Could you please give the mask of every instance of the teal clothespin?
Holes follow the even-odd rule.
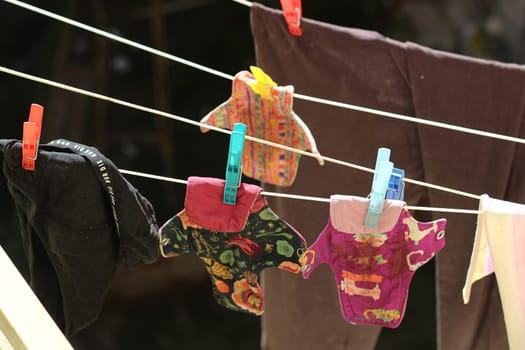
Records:
[[[383,210],[383,206],[389,181],[393,168],[393,163],[389,161],[390,149],[386,148],[380,148],[378,152],[372,186],[372,191],[370,195],[370,201],[367,213],[365,224],[366,227],[375,227]]]
[[[230,139],[228,156],[227,161],[225,187],[223,201],[226,204],[235,205],[236,203],[237,190],[241,183],[242,171],[242,159],[246,130],[246,125],[242,123],[235,123]]]

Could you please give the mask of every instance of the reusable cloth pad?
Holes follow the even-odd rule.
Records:
[[[231,97],[204,117],[200,122],[232,130],[235,123],[241,122],[247,126],[247,135],[252,136],[283,145],[304,150],[311,150],[314,154],[319,154],[315,141],[308,127],[292,110],[293,86],[275,86],[271,79],[259,71],[254,70],[264,77],[257,80],[253,74],[247,71],[242,71],[237,74],[233,81]],[[294,183],[301,154],[247,140],[243,156],[243,173],[247,176],[268,183],[281,186],[289,186]],[[204,127],[200,127],[203,132],[209,131]],[[323,165],[323,160],[319,158],[319,163]],[[256,93],[254,89],[260,93]]]
[[[494,199],[485,194],[481,196],[479,208],[481,212],[478,217],[475,239],[465,285],[463,289],[463,299],[465,303],[469,302],[472,284],[477,281],[495,272],[502,304],[510,349],[525,349],[525,258],[523,252],[525,245],[525,205]]]
[[[258,282],[258,272],[267,267],[277,267],[295,273],[300,273],[298,257],[305,247],[305,239],[285,222],[278,217],[268,206],[265,198],[260,195],[262,188],[255,185],[241,184],[237,193],[237,201],[235,205],[223,204],[224,180],[212,178],[189,177],[184,209],[162,226],[160,230],[161,241],[160,245],[162,256],[171,257],[184,253],[194,253],[203,261],[212,281],[213,293],[218,303],[229,309],[260,315],[264,309],[263,293]]]
[[[393,328],[398,327],[404,315],[410,282],[416,270],[432,258],[445,245],[444,232],[446,220],[442,219],[427,223],[418,222],[409,213],[403,201],[387,200],[382,214],[376,227],[370,228],[364,226],[369,200],[360,197],[332,195],[330,207],[330,220],[314,244],[307,249],[301,259],[304,278],[308,278],[314,269],[321,263],[329,264],[337,282],[342,313],[345,319],[353,324],[377,325]]]

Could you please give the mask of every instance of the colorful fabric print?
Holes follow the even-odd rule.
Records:
[[[251,67],[254,74],[247,71],[241,71],[234,77],[231,97],[204,117],[201,122],[211,125],[232,130],[235,123],[241,122],[247,126],[247,135],[303,150],[311,150],[314,154],[319,154],[315,141],[308,127],[292,110],[293,86],[278,86],[260,69],[256,67]],[[247,176],[271,184],[282,186],[289,186],[293,184],[297,171],[300,155],[294,152],[246,140],[243,156],[243,173]],[[202,132],[209,131],[205,127],[201,127]],[[319,158],[319,163],[323,165],[323,160]]]
[[[162,226],[160,230],[162,255],[166,257],[171,257],[186,253],[196,254],[203,261],[211,279],[213,292],[217,302],[227,308],[260,316],[264,310],[264,297],[258,281],[258,272],[267,267],[278,267],[289,272],[300,273],[299,257],[305,246],[304,238],[270,209],[264,197],[260,195],[261,188],[254,185],[242,184],[238,191],[237,204],[233,206],[222,203],[222,196],[225,181],[217,179],[190,177],[186,197],[185,208]],[[240,229],[240,220],[244,218]]]
[[[358,197],[335,195],[331,197],[330,220],[314,244],[309,247],[300,258],[304,278],[308,278],[315,268],[323,262],[330,265],[338,286],[342,316],[351,324],[376,325],[395,328],[401,323],[405,310],[410,282],[416,270],[431,259],[445,245],[444,232],[447,220],[442,219],[427,223],[417,221],[410,215],[403,201],[387,200],[377,226],[373,228],[364,226],[369,200]]]

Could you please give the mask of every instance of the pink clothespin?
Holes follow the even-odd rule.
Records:
[[[22,152],[22,168],[28,170],[35,171],[35,161],[37,158],[42,124],[43,112],[44,108],[37,104],[31,104],[29,116],[29,120],[23,124]]]
[[[299,36],[302,35],[302,31],[300,27],[300,23],[302,15],[302,7],[301,0],[280,0],[283,11],[290,33],[295,36]]]

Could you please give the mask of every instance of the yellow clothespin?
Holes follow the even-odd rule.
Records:
[[[272,91],[272,87],[277,87],[277,83],[274,82],[271,77],[264,72],[261,68],[254,66],[250,66],[250,69],[255,78],[256,82],[247,82],[248,86],[257,94],[261,96],[264,99],[273,100]]]

